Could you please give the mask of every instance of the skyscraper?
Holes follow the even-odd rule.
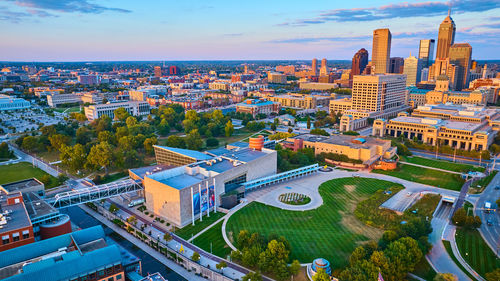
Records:
[[[372,60],[372,64],[375,68],[375,73],[378,74],[388,73],[390,69],[389,70],[389,66],[391,43],[392,36],[390,30],[387,28],[383,29],[378,29],[374,30],[373,35]]]
[[[468,87],[469,81],[469,76],[471,64],[472,47],[467,43],[456,43],[451,46],[449,50],[449,56],[450,62],[458,67],[458,71],[456,85],[456,90],[461,90]]]
[[[154,66],[154,76],[157,77],[161,77],[162,75],[162,67],[160,66]]]
[[[403,74],[407,75],[406,76],[406,86],[416,86],[418,82],[420,82],[422,65],[421,60],[410,54],[410,56],[404,60],[404,69]]]
[[[379,112],[392,109],[403,106],[405,102],[405,91],[406,79],[404,75],[400,74],[387,74],[385,75],[358,75],[353,77],[352,100],[352,109],[355,110],[365,112]]]
[[[313,76],[317,76],[318,72],[317,65],[317,60],[315,57],[312,61],[312,74]]]
[[[358,75],[362,74],[366,67],[368,63],[368,57],[369,55],[367,50],[363,48],[362,48],[353,56],[352,61],[352,66],[350,76],[351,74],[351,80],[354,75]]]
[[[389,73],[393,73],[400,74],[403,72],[404,60],[402,57],[391,57],[389,61]]]
[[[418,58],[421,60],[423,69],[424,68],[428,68],[432,63],[434,54],[434,50],[435,40],[433,39],[422,39],[424,40],[420,40],[419,51]]]
[[[450,9],[448,15],[439,26],[438,40],[437,47],[436,55],[436,59],[443,59],[448,58],[450,46],[454,44],[455,35],[456,27],[454,22],[450,15]]]
[[[328,75],[327,59],[325,58],[324,57],[321,61],[320,74],[320,76],[324,76]]]

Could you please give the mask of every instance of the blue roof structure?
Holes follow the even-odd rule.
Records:
[[[177,148],[165,146],[159,146],[155,145],[155,147],[157,147],[163,149],[179,154],[196,159],[197,160],[207,160],[213,158],[213,157],[204,153],[198,151],[186,149]]]

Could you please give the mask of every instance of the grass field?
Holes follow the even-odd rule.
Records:
[[[475,166],[467,164],[455,163],[448,161],[437,160],[414,156],[405,157],[407,156],[402,156],[401,160],[407,162],[420,165],[431,167],[457,172],[478,171],[482,172],[486,169],[483,167]]]
[[[500,268],[500,258],[496,257],[496,256],[484,241],[480,234],[477,230],[465,230],[459,227],[456,232],[456,238],[457,246],[463,259],[479,274],[484,277],[486,273],[491,272],[497,268]]]
[[[80,112],[80,106],[74,106],[76,107],[65,108],[63,107],[55,108],[54,111],[59,112],[61,113],[65,111],[65,112],[69,114],[69,113],[74,112]]]
[[[34,168],[31,163],[23,162],[7,165],[0,165],[0,184],[4,184],[31,178],[36,178],[39,180],[45,175],[49,175],[42,170],[38,168]],[[50,182],[44,186],[48,188],[54,187],[59,185],[58,179],[50,175]]]
[[[199,219],[195,221],[195,225],[194,226],[190,224],[182,228],[175,231],[175,235],[176,234],[184,239],[189,239],[193,236],[213,223],[225,215],[225,214],[220,212],[214,213],[212,212],[208,218],[205,214],[203,217],[203,221],[200,222]]]
[[[428,217],[430,221],[432,219],[432,215],[434,212],[438,204],[441,199],[441,196],[436,194],[426,194],[416,202],[412,207],[405,211],[405,215],[404,215],[406,219],[411,217],[414,216],[420,216],[424,218]],[[416,211],[416,214],[413,213],[413,211]]]
[[[225,242],[222,236],[222,227],[223,221],[221,221],[205,232],[191,241],[197,246],[208,252],[212,251],[213,254],[223,258],[227,258],[231,251],[231,249]]]
[[[455,256],[451,247],[451,243],[449,241],[443,240],[442,242],[448,254],[454,262],[462,271],[463,272],[473,280],[476,280],[473,275],[469,273],[461,264],[458,260],[456,256]]]
[[[378,190],[392,188],[395,184],[387,181],[365,178],[340,178],[327,181],[320,185],[319,192],[323,199],[323,205],[316,209],[307,211],[295,211],[285,210],[255,202],[251,203],[231,216],[228,222],[226,231],[230,239],[234,239],[241,230],[245,229],[251,232],[257,232],[265,236],[272,234],[282,235],[290,242],[292,250],[291,259],[297,259],[303,263],[307,263],[318,257],[323,257],[330,261],[333,268],[339,268],[346,265],[349,257],[355,247],[366,241],[377,240],[381,237],[382,230],[370,227],[357,220],[353,213],[358,202],[362,201]]]
[[[379,170],[373,170],[372,172],[396,177],[407,180],[438,187],[453,190],[459,191],[463,185],[464,181],[458,174],[453,174],[445,172],[409,165],[402,164],[398,164],[398,168],[394,170],[389,171]]]
[[[484,189],[491,181],[496,175],[499,172],[495,170],[493,170],[489,175],[473,183],[471,186],[472,191],[476,191],[471,193],[479,193],[483,191]]]

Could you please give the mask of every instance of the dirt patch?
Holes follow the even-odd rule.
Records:
[[[309,280],[306,273],[306,268],[308,267],[301,267],[301,268],[298,274],[294,276],[293,275],[293,280],[296,281],[309,281]]]
[[[350,213],[340,212],[342,216],[341,223],[342,225],[351,231],[358,234],[363,235],[367,237],[372,240],[378,241],[381,238],[384,231],[383,230],[372,227],[366,225],[355,217],[354,214]]]
[[[356,189],[356,185],[344,185],[345,190],[349,193],[353,193]]]
[[[227,234],[228,239],[233,245],[235,242],[233,236],[233,232],[231,231],[230,230]]]

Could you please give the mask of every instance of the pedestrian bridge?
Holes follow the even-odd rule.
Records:
[[[108,198],[135,191],[142,190],[143,188],[140,182],[130,179],[119,181],[106,184],[64,192],[57,194],[53,197],[45,200],[55,208],[63,208]]]
[[[317,172],[319,169],[319,165],[317,164],[307,166],[303,167],[293,170],[261,178],[246,182],[242,184],[245,188],[245,192],[248,192],[272,185],[290,180]]]

